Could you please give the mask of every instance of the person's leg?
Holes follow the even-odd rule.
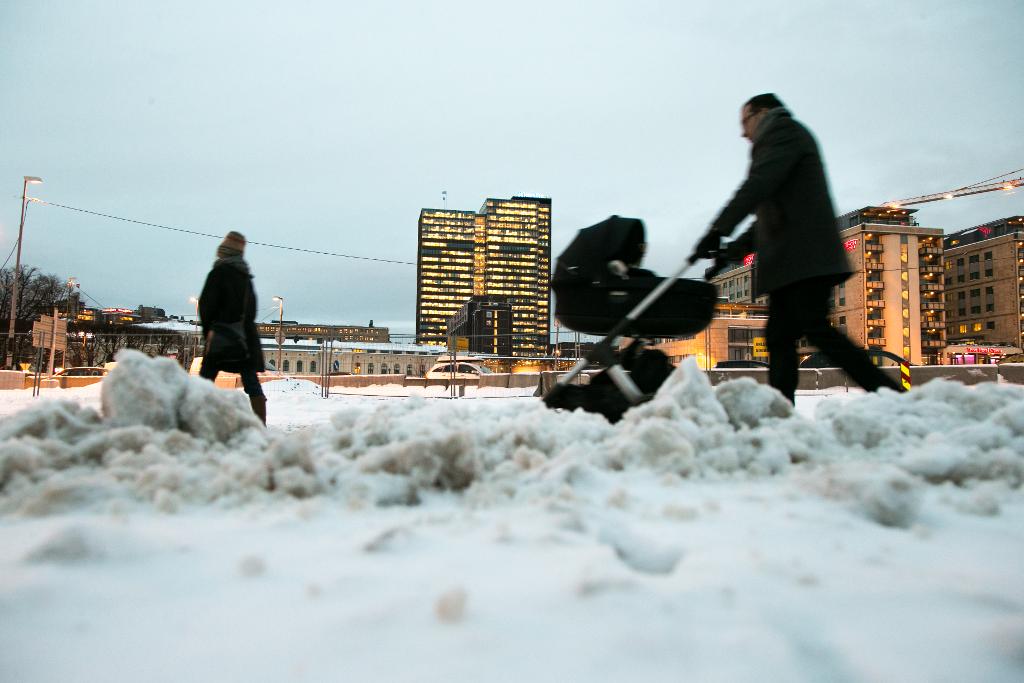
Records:
[[[199,374],[202,377],[211,381],[215,381],[216,378],[219,371],[215,364],[209,361],[208,357],[204,357],[201,366]]]
[[[794,307],[799,305],[797,291],[790,286],[769,294],[769,317],[766,330],[766,348],[769,354],[769,384],[779,391],[791,402],[795,402],[795,393],[798,383],[798,368],[796,348],[796,342],[800,335],[797,318],[798,310]]]
[[[806,301],[800,309],[803,332],[811,343],[829,358],[835,366],[842,368],[853,381],[869,392],[885,387],[899,392],[903,389],[872,363],[865,351],[854,344],[847,337],[832,326],[828,320],[828,303],[833,285],[827,281],[819,281],[811,280],[802,289]]]
[[[264,425],[266,424],[266,399],[257,375],[256,371],[248,367],[240,373],[243,385],[243,389],[249,397],[251,406],[254,413],[260,418]]]

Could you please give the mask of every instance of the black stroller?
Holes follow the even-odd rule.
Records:
[[[696,259],[692,258],[674,275],[665,279],[639,267],[645,248],[644,225],[639,219],[614,216],[582,230],[558,258],[551,284],[556,299],[555,316],[566,328],[583,333],[605,337],[548,391],[543,400],[548,407],[572,409],[578,408],[603,414],[611,422],[617,421],[628,408],[649,399],[672,371],[667,356],[659,351],[643,348],[645,338],[685,336],[702,331],[711,321],[717,296],[715,287],[704,280],[679,279]],[[571,382],[590,365],[604,365],[604,371],[593,377],[588,385],[576,385]],[[619,355],[611,345],[620,336],[632,337],[634,342]],[[720,268],[717,264],[704,276],[708,279]]]

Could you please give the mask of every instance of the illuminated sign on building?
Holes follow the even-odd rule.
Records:
[[[135,312],[131,309],[119,308],[105,308],[101,311],[106,314],[131,314]]]
[[[964,353],[972,354],[1001,355],[1004,353],[1005,349],[996,348],[976,347],[967,346]]]
[[[844,242],[843,246],[846,251],[850,252],[854,251],[857,247],[859,243],[859,238],[853,238]]]
[[[986,237],[990,236],[992,232],[992,228],[988,227],[979,227],[978,230],[982,235]]]
[[[743,266],[750,266],[754,263],[755,259],[755,255],[756,254],[752,253],[745,256],[743,260]]]

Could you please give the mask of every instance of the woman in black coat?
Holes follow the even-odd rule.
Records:
[[[200,372],[201,377],[214,381],[219,371],[240,373],[244,391],[249,397],[253,412],[266,424],[266,399],[261,387],[257,374],[265,369],[262,348],[255,324],[256,298],[248,265],[243,258],[246,241],[244,236],[231,230],[217,248],[217,259],[208,275],[199,300],[199,315],[207,348]],[[244,360],[224,360],[210,353],[212,334],[215,323],[234,324],[240,323],[244,333],[247,356]]]

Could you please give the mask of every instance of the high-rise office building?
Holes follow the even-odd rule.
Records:
[[[474,269],[476,245],[477,213],[469,211],[423,209],[420,214],[418,232],[416,314],[416,343],[445,345],[448,337],[447,327],[448,321],[474,293]]]
[[[517,196],[509,199],[488,198],[478,212],[432,209],[421,209],[418,230],[416,327],[418,343],[445,345],[448,341],[448,320],[458,312],[466,301],[475,296],[502,296],[511,304],[511,356],[545,356],[550,329],[550,255],[551,199]]]

